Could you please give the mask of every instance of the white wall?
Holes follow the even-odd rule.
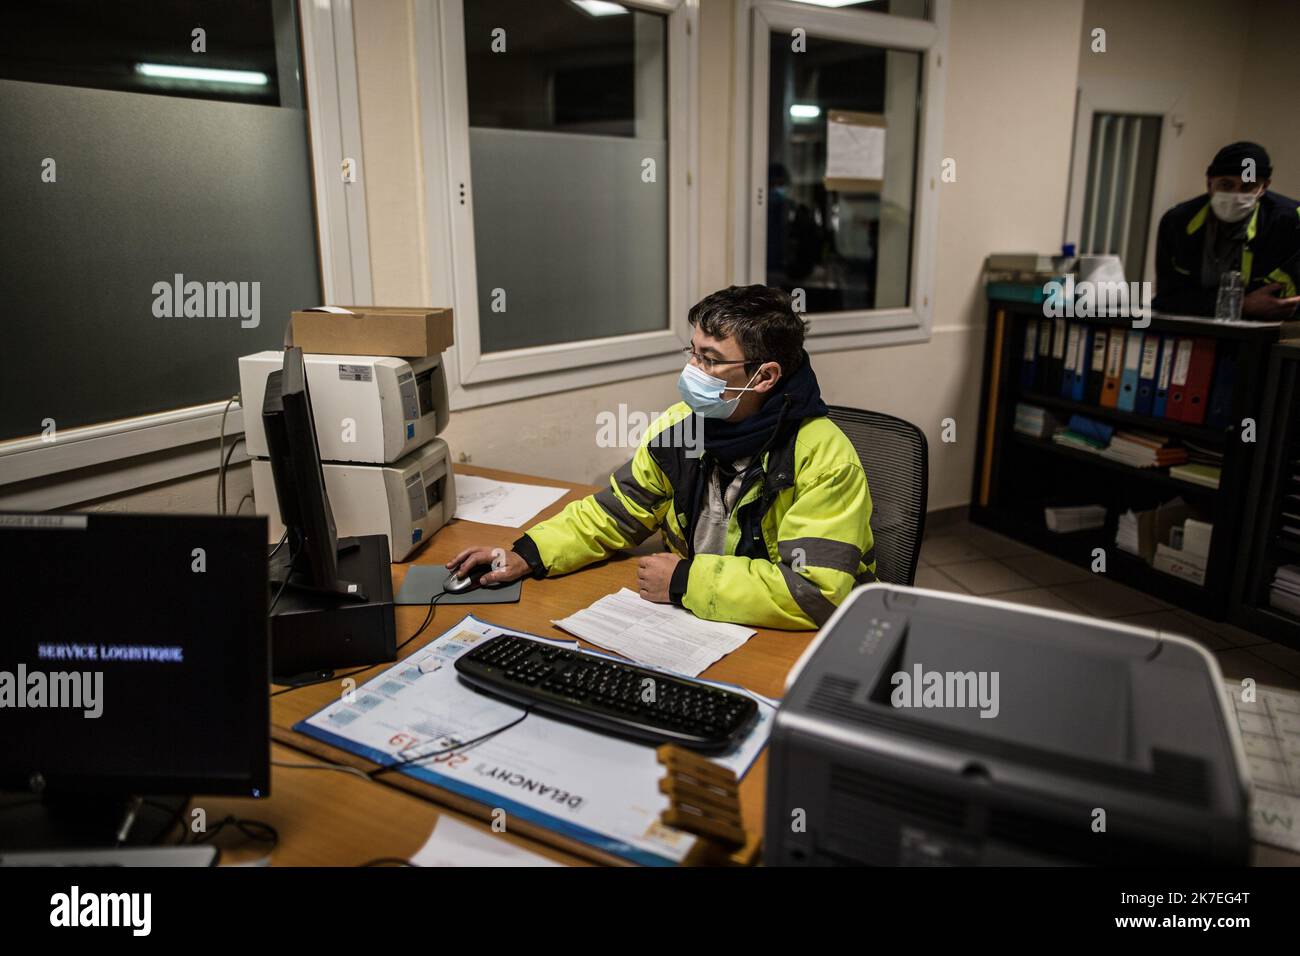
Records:
[[[1119,108],[1129,103],[1134,111],[1167,113],[1181,117],[1182,129],[1161,137],[1161,157],[1168,160],[1166,184],[1171,205],[1206,191],[1204,170],[1218,148],[1234,140],[1236,112],[1253,0],[1086,0],[1080,48],[1079,85],[1103,109]],[[1091,52],[1091,31],[1098,26],[1106,31],[1106,52]],[[1164,209],[1152,210],[1156,222]]]
[[[1254,14],[1248,23],[1245,56],[1238,97],[1233,139],[1257,141],[1269,151],[1274,168],[1271,189],[1294,198],[1300,198],[1300,67],[1297,63],[1296,46],[1300,33],[1300,4],[1294,0],[1256,0]]]
[[[976,438],[985,306],[978,281],[984,256],[991,251],[1055,249],[1062,229],[1083,0],[958,0],[951,18],[943,155],[957,160],[957,182],[941,184],[935,330],[930,343],[816,355],[815,365],[828,402],[874,408],[910,419],[925,429],[931,441],[931,509],[968,503]],[[420,248],[419,140],[411,128],[416,110],[408,2],[354,6],[374,290],[377,305],[429,301],[428,271],[410,262],[412,251]],[[625,449],[602,449],[595,445],[596,415],[625,403],[632,409],[659,410],[675,400],[674,373],[455,413],[445,435],[453,450],[476,463],[576,481],[600,481],[628,455]],[[702,0],[700,24],[700,294],[728,284],[728,264],[735,237],[730,216],[733,7],[731,0]],[[948,416],[957,420],[957,443],[939,442],[940,422]]]

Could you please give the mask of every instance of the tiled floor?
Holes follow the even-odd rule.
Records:
[[[964,521],[933,529],[925,535],[916,580],[918,587],[984,596],[1036,606],[1105,618],[1186,636],[1201,643],[1216,655],[1226,678],[1252,677],[1259,683],[1300,690],[1300,651],[1279,645],[1228,624],[1211,621],[990,531]]]

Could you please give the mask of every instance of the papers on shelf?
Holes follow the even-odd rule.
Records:
[[[1044,507],[1045,521],[1049,530],[1058,533],[1066,533],[1102,527],[1105,522],[1107,511],[1103,505],[1087,505],[1074,507]]]
[[[554,625],[591,643],[616,652],[638,663],[668,670],[694,677],[718,660],[742,646],[756,631],[736,624],[703,621],[684,609],[643,600],[633,591],[624,587],[618,592],[601,598],[590,606],[563,619],[552,621]]]
[[[499,481],[471,475],[457,475],[455,480],[456,494],[456,517],[463,520],[519,528],[567,493],[569,489]]]
[[[1271,584],[1269,600],[1271,606],[1294,616],[1300,616],[1300,566],[1292,565],[1282,565],[1277,568]]]
[[[563,865],[548,858],[517,846],[498,834],[477,829],[444,814],[438,820],[433,831],[423,847],[412,856],[410,862],[420,866],[443,867],[554,867]]]

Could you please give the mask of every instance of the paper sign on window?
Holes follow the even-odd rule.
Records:
[[[827,115],[827,160],[824,184],[828,190],[843,192],[880,192],[883,187],[886,125],[884,115],[877,114],[832,110]]]

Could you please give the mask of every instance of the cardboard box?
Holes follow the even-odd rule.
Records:
[[[336,306],[292,312],[292,343],[309,353],[406,357],[436,356],[454,344],[452,310],[448,308],[412,307]]]

